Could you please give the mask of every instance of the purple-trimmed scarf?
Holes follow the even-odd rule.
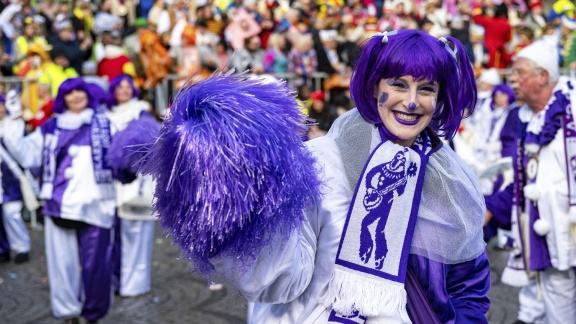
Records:
[[[324,304],[333,309],[333,322],[339,322],[335,319],[344,319],[385,316],[400,317],[409,322],[408,314],[406,310],[407,298],[404,286],[409,254],[422,194],[426,166],[429,156],[433,152],[429,135],[424,131],[410,148],[404,147],[389,141],[385,131],[380,127],[381,142],[371,154],[358,181],[349,209],[335,261],[336,267],[327,292],[323,299]]]
[[[111,142],[111,135],[110,124],[105,115],[103,107],[95,110],[91,123],[91,140],[93,165],[96,183],[101,184],[109,184],[113,183],[112,171],[105,158]],[[72,143],[63,143],[59,144],[61,130],[57,127],[57,119],[53,118],[44,128],[44,138],[42,176],[42,185],[40,195],[41,199],[51,199],[54,186],[54,182],[56,171],[56,157],[58,153],[58,147],[63,148],[69,147]]]

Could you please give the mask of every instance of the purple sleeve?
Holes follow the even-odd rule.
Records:
[[[488,292],[490,288],[490,274],[489,263],[485,251],[478,257],[470,261],[452,265],[436,262],[421,256],[410,254],[409,259],[409,268],[430,306],[433,310],[439,322],[444,323],[488,323],[485,314],[489,310],[490,302]],[[407,282],[407,290],[409,294],[408,311],[414,323],[432,323],[436,321],[420,320],[427,312],[428,306],[418,296],[418,289],[414,289]]]
[[[455,310],[456,314],[455,323],[488,323],[485,315],[488,311],[490,306],[490,301],[488,297],[488,292],[491,286],[489,261],[484,251],[479,257],[473,260],[449,266],[449,270],[446,279],[446,289],[451,303]]]
[[[486,198],[486,204],[487,210],[491,212],[493,216],[491,221],[496,223],[497,226],[501,228],[509,228],[511,224],[511,219],[513,200],[513,184],[509,184],[505,189]]]
[[[502,157],[514,156],[513,155],[515,147],[515,142],[517,132],[518,116],[519,108],[513,108],[509,113],[504,124],[500,134],[500,138],[502,145],[502,149],[501,153]]]

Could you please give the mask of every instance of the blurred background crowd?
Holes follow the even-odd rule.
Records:
[[[73,0],[41,0],[7,1],[0,1],[0,70],[4,81],[10,80],[20,88],[21,98],[30,129],[36,127],[51,115],[51,98],[56,95],[60,84],[66,79],[80,75],[106,90],[108,81],[121,74],[128,74],[134,79],[142,99],[148,100],[158,113],[162,113],[177,89],[190,77],[197,79],[205,78],[218,69],[242,71],[249,69],[256,74],[268,74],[288,80],[306,105],[308,113],[318,121],[314,134],[323,134],[339,114],[353,107],[347,89],[357,47],[374,33],[398,29],[421,29],[437,37],[450,35],[456,37],[467,47],[476,72],[479,77],[484,69],[496,68],[504,79],[514,54],[538,38],[543,38],[559,48],[558,64],[569,71],[576,68],[576,44],[573,40],[576,27],[574,3],[568,0],[541,2],[537,0],[482,0],[478,2],[467,0],[174,0],[107,0],[101,1]]]

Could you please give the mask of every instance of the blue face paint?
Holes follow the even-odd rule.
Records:
[[[380,106],[386,102],[389,96],[388,93],[384,92],[383,91],[380,95],[379,99],[378,100],[378,106]]]
[[[410,102],[408,106],[408,109],[412,111],[416,109],[416,104],[414,102]]]

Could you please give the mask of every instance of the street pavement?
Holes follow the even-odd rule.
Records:
[[[246,301],[232,288],[225,287],[221,290],[212,291],[208,289],[207,283],[189,270],[187,262],[179,259],[179,252],[157,227],[153,251],[152,291],[145,295],[132,298],[123,298],[116,296],[108,314],[99,323],[103,324],[158,323],[207,323],[211,324],[230,323],[244,323],[246,319]],[[11,263],[0,264],[0,323],[12,324],[25,323],[63,323],[51,316],[49,300],[49,289],[44,250],[44,236],[42,230],[30,229],[32,242],[31,261],[27,263],[18,265]],[[492,287],[490,294],[492,305],[488,318],[490,323],[510,324],[516,320],[518,304],[518,290],[500,283],[500,276],[505,263],[506,252],[495,250],[490,244],[487,249],[491,262]]]

